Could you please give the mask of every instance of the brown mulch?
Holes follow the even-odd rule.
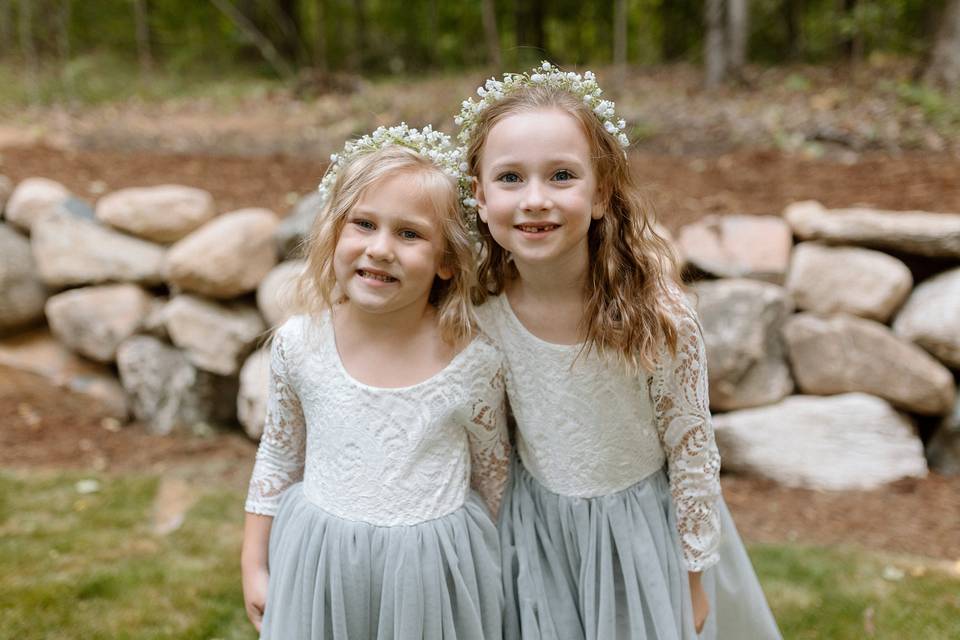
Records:
[[[742,150],[714,156],[679,156],[635,150],[631,160],[667,228],[674,230],[709,213],[779,214],[788,203],[813,198],[832,208],[863,204],[888,209],[915,209],[960,213],[960,189],[955,188],[960,171],[960,158],[945,154],[907,153],[897,156],[878,153],[860,154],[856,163],[808,159],[771,150]],[[244,207],[266,207],[285,215],[296,196],[315,189],[325,166],[313,160],[280,155],[244,157],[63,150],[44,146],[0,148],[0,172],[15,182],[34,175],[57,180],[91,203],[104,193],[124,187],[179,183],[210,190],[221,212]]]
[[[244,486],[252,467],[255,445],[237,431],[201,437],[182,434],[166,437],[150,435],[142,425],[134,424],[118,429],[103,417],[96,402],[52,387],[39,376],[0,367],[0,468],[95,470],[108,473],[131,471],[162,472],[186,466],[238,488]],[[824,492],[785,488],[763,479],[726,475],[723,479],[725,497],[743,538],[752,542],[795,542],[824,545],[841,544],[950,560],[960,560],[960,477],[950,478],[934,475],[922,480],[903,480],[881,490],[852,492]]]

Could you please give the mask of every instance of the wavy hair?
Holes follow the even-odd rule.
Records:
[[[475,325],[470,296],[476,289],[475,265],[472,242],[461,212],[459,189],[456,179],[445,173],[429,159],[408,148],[397,145],[362,153],[340,170],[326,202],[313,224],[305,241],[306,266],[298,284],[298,305],[301,310],[316,316],[346,298],[337,286],[333,261],[336,246],[348,215],[369,189],[388,177],[403,175],[425,196],[438,220],[444,242],[443,265],[451,269],[452,277],[447,280],[435,277],[429,300],[437,310],[438,325],[442,336],[448,343],[455,344],[472,335]]]
[[[585,337],[583,352],[595,350],[602,355],[612,355],[632,372],[652,371],[665,345],[671,353],[676,353],[678,333],[676,321],[678,305],[682,305],[677,257],[670,243],[655,230],[652,210],[641,194],[622,147],[591,110],[574,94],[552,86],[533,86],[517,90],[482,111],[467,148],[468,172],[478,180],[485,141],[492,127],[511,114],[549,109],[558,110],[570,115],[580,124],[589,144],[593,169],[597,178],[597,202],[604,212],[600,220],[592,220],[588,233],[589,262],[585,294],[586,303],[582,327]],[[486,224],[478,218],[477,225],[482,245],[478,270],[479,286],[473,301],[479,305],[488,294],[501,294],[507,281],[518,275],[508,253],[495,242]]]

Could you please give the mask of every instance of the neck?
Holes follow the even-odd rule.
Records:
[[[358,308],[347,301],[335,307],[335,325],[339,336],[348,339],[361,339],[367,342],[387,340],[392,341],[412,336],[420,332],[426,324],[433,322],[435,313],[433,309],[425,299],[423,304],[413,304],[398,310],[386,313],[370,313]]]

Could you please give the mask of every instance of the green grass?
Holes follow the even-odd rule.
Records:
[[[0,638],[33,639],[239,639],[256,637],[243,612],[238,560],[241,532],[242,489],[198,483],[203,493],[187,514],[184,526],[169,536],[156,536],[150,529],[152,506],[160,480],[154,477],[0,472]],[[944,571],[908,560],[895,559],[854,549],[830,549],[789,545],[753,545],[751,555],[786,639],[801,639],[921,638],[929,640],[960,638],[960,579]],[[77,482],[89,478],[99,481],[100,491],[84,495],[77,491]]]

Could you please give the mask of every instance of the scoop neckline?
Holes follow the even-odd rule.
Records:
[[[541,344],[554,349],[568,351],[583,348],[584,342],[569,343],[569,344],[550,342],[536,335],[523,324],[513,308],[506,291],[503,291],[500,296],[502,305],[504,306],[506,314],[515,325],[528,337]]]
[[[431,383],[445,375],[456,367],[469,351],[473,350],[481,338],[480,334],[475,335],[467,345],[454,355],[446,365],[438,371],[421,381],[408,385],[393,387],[376,386],[362,382],[349,372],[343,362],[337,343],[333,316],[333,312],[328,312],[326,326],[327,337],[331,345],[336,366],[343,377],[353,385],[364,389],[381,392],[401,392],[413,390]]]

